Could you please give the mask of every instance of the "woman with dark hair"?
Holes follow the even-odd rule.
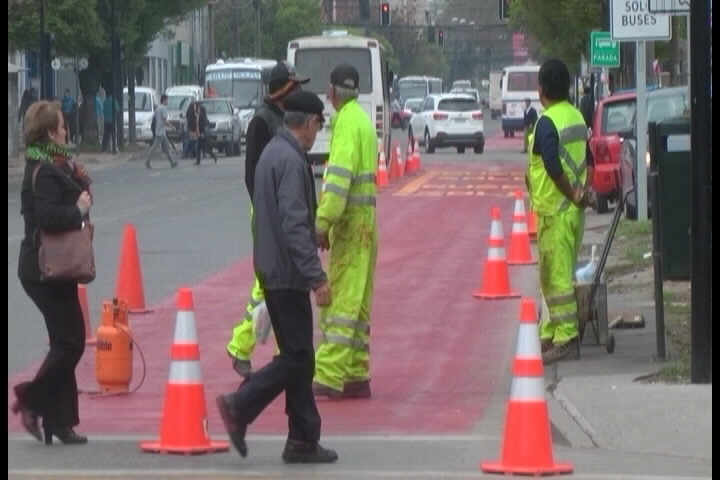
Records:
[[[87,444],[87,437],[79,435],[72,428],[79,423],[78,393],[75,371],[85,348],[85,326],[78,295],[78,284],[74,281],[42,281],[39,266],[39,229],[55,234],[83,228],[92,205],[92,197],[89,190],[91,181],[82,165],[73,161],[65,145],[66,131],[59,102],[39,101],[31,105],[25,116],[26,165],[21,190],[21,211],[24,221],[24,238],[21,243],[18,266],[18,274],[22,287],[43,315],[49,337],[50,349],[33,380],[14,385],[16,400],[12,407],[13,413],[20,414],[23,427],[36,439],[50,446],[54,436],[65,444]],[[42,417],[42,434],[38,425]]]

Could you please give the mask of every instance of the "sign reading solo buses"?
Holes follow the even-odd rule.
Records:
[[[611,0],[611,36],[614,41],[666,40],[670,40],[671,36],[671,16],[667,14],[649,12],[648,0]]]

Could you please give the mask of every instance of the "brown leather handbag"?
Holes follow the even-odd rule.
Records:
[[[93,243],[94,226],[88,221],[84,221],[80,229],[57,233],[50,233],[38,228],[37,235],[40,241],[39,252],[39,268],[42,281],[74,281],[81,284],[91,283],[95,278],[96,274]],[[34,188],[39,165],[33,172],[32,184]]]

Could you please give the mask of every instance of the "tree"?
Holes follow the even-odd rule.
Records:
[[[588,55],[590,31],[601,28],[601,4],[596,0],[544,0],[542,8],[538,8],[537,1],[531,0],[513,0],[510,4],[510,26],[517,30],[522,30],[532,38],[531,47],[540,59],[551,57],[557,57],[563,60],[571,71],[578,71],[582,57]]]
[[[44,0],[46,31],[54,33],[57,54],[63,56],[88,56],[89,67],[80,73],[79,82],[83,97],[82,115],[84,128],[82,133],[83,143],[94,143],[97,139],[95,108],[95,97],[102,82],[109,88],[109,73],[111,62],[110,33],[111,29],[111,1],[115,1],[118,37],[124,46],[124,56],[130,67],[143,57],[154,38],[173,22],[183,17],[192,10],[207,4],[206,0]],[[12,10],[9,2],[8,23],[8,34],[9,50],[37,49],[39,45],[39,0],[12,0]],[[134,136],[134,127],[129,130]]]
[[[289,41],[299,37],[320,34],[322,29],[320,0],[266,0],[260,3],[261,58],[285,59]],[[217,4],[216,34],[215,38],[218,49],[226,58],[245,56],[254,57],[256,49],[256,11],[251,0],[223,0]]]

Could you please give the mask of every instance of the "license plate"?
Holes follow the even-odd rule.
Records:
[[[467,119],[463,118],[456,118],[455,121],[457,123],[463,123],[467,121]]]

